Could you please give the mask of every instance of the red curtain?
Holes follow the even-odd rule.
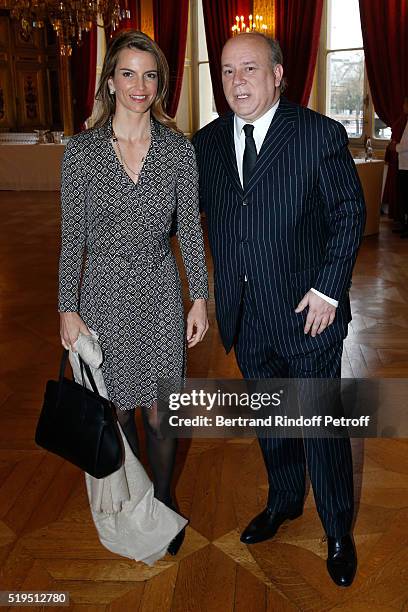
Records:
[[[367,73],[374,106],[377,114],[386,125],[393,127],[393,138],[398,139],[398,128],[404,97],[408,95],[408,0],[359,0],[362,31]],[[387,179],[384,191],[383,201],[389,204],[389,216],[394,217],[397,212],[396,189],[397,163],[397,154],[388,151],[386,158],[388,165]]]
[[[166,112],[172,117],[176,115],[181,91],[184,69],[188,20],[188,12],[189,4],[188,0],[177,0],[177,2],[172,2],[168,0],[153,0],[153,9],[155,40],[158,44],[166,57],[169,65],[170,75],[169,94]]]
[[[228,105],[223,92],[221,74],[221,55],[222,49],[225,43],[231,36],[231,30],[232,26],[235,22],[236,15],[242,15],[247,19],[248,15],[252,13],[252,0],[224,0],[220,2],[219,0],[203,0],[203,10],[210,70],[215,102],[218,113],[221,115],[229,110]]]
[[[96,78],[97,44],[97,29],[94,25],[90,31],[83,34],[83,40],[81,45],[74,44],[71,59],[73,104],[74,126],[74,134],[86,128],[83,122],[91,115],[94,102]]]
[[[308,104],[313,81],[314,72],[316,63],[320,32],[323,4],[323,0],[316,0],[312,2],[308,0],[275,0],[275,13],[276,17],[275,36],[279,42],[283,52],[283,63],[284,71],[288,84],[285,94],[290,100],[304,106]]]
[[[404,96],[408,95],[408,4],[406,0],[359,0],[362,31],[367,73],[374,106],[377,113],[381,120],[389,126],[393,126],[401,114]]]

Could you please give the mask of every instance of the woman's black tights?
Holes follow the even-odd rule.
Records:
[[[158,414],[156,404],[151,408],[142,408],[142,416],[146,437],[147,453],[152,473],[155,495],[155,497],[167,505],[172,506],[171,483],[174,467],[177,444],[176,439],[162,437],[160,433],[160,418]],[[117,409],[117,415],[124,434],[134,454],[140,459],[140,453],[139,440],[136,426],[134,410],[121,410]]]
[[[139,442],[135,418],[135,410],[124,410],[116,409],[117,417],[127,441],[133,452],[138,459],[140,459],[140,453]]]

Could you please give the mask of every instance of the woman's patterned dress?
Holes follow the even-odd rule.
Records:
[[[185,356],[185,326],[179,274],[169,243],[169,236],[173,213],[177,209],[178,237],[188,280],[191,300],[208,297],[208,284],[198,205],[198,178],[194,149],[186,138],[155,121],[151,121],[151,143],[137,185],[131,180],[118,160],[112,144],[111,120],[102,127],[83,132],[70,139],[63,160],[61,193],[62,211],[62,239],[59,276],[59,311],[78,311],[86,324],[97,332],[104,355],[103,374],[110,399],[121,409],[131,409],[137,406],[150,406],[157,396],[157,380],[163,378],[180,378],[184,376]]]

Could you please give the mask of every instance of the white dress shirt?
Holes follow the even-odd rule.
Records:
[[[400,142],[396,146],[396,151],[398,154],[398,170],[408,170],[408,119],[402,136]]]
[[[234,140],[236,156],[237,166],[241,183],[243,186],[243,158],[245,147],[245,133],[243,128],[248,122],[235,114],[234,117]],[[258,155],[261,148],[272,120],[279,105],[279,98],[278,101],[263,115],[251,123],[254,127],[253,135]],[[337,308],[339,302],[312,288],[311,291],[331,304]]]
[[[234,114],[234,137],[236,157],[238,170],[241,183],[243,186],[243,158],[245,147],[245,133],[243,128],[248,122]],[[258,155],[261,148],[272,120],[279,105],[279,98],[278,101],[263,115],[252,123],[254,127],[253,135]]]

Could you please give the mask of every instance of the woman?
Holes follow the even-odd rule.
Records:
[[[101,106],[100,116],[94,128],[71,138],[65,151],[62,174],[62,236],[59,299],[61,341],[64,347],[71,349],[80,332],[89,334],[89,328],[96,330],[104,354],[103,373],[109,397],[115,403],[120,424],[133,451],[138,457],[139,449],[134,413],[136,407],[141,407],[156,498],[174,509],[170,490],[177,440],[158,437],[157,379],[183,377],[185,364],[185,345],[192,347],[202,340],[208,328],[206,301],[208,294],[203,242],[198,209],[198,179],[193,147],[164,112],[169,79],[167,61],[159,48],[147,35],[137,31],[126,31],[114,39],[106,55],[97,96]],[[178,237],[187,274],[192,304],[185,329],[179,274],[169,243],[169,233],[177,206]],[[174,555],[182,543],[183,531],[168,548]]]

